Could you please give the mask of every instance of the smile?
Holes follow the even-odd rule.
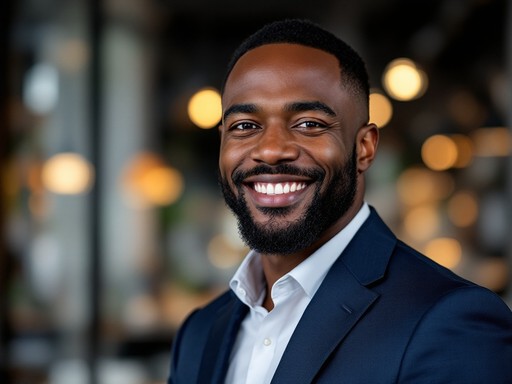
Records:
[[[307,184],[304,182],[285,182],[273,183],[256,182],[254,185],[254,190],[259,193],[267,195],[279,195],[291,193],[299,191],[305,188]]]

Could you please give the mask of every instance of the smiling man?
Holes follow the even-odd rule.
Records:
[[[231,72],[226,84],[223,99],[225,110],[221,132],[220,168],[223,191],[227,203],[239,218],[242,236],[252,248],[271,257],[278,263],[285,262],[289,267],[291,259],[297,265],[348,223],[361,207],[363,199],[363,173],[373,158],[378,137],[376,125],[365,123],[368,119],[367,112],[351,99],[349,90],[332,84],[342,84],[338,61],[334,56],[318,49],[295,44],[271,44],[258,47],[243,55]]]
[[[456,276],[398,240],[364,199],[365,187],[364,174],[375,158],[378,141],[378,128],[368,120],[369,84],[364,63],[355,51],[332,34],[308,21],[286,20],[267,25],[246,40],[233,55],[223,89],[223,113],[219,164],[220,184],[227,204],[238,218],[240,234],[251,250],[230,282],[230,290],[207,306],[192,313],[179,331],[174,342],[169,383],[255,383],[512,383],[512,313],[496,294]]]

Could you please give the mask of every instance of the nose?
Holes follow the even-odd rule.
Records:
[[[293,133],[285,126],[280,124],[276,124],[271,126],[265,127],[259,136],[257,142],[251,152],[252,159],[257,162],[262,162],[271,165],[292,161],[298,158],[300,151],[293,139]]]

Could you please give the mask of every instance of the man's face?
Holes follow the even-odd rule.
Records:
[[[261,253],[278,254],[289,254],[305,249],[319,240],[326,231],[334,229],[337,233],[345,224],[343,217],[352,206],[356,195],[358,174],[356,132],[364,124],[360,107],[350,94],[341,85],[339,63],[335,57],[318,49],[292,44],[271,44],[253,49],[240,58],[228,78],[223,96],[223,116],[219,165],[221,186],[228,205],[238,217],[240,231],[247,244]]]

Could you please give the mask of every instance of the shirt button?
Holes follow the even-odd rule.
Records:
[[[266,346],[270,346],[272,342],[273,341],[269,338],[266,338],[263,340],[263,344]]]
[[[242,296],[246,296],[246,292],[245,289],[241,288],[238,288],[238,293]]]

